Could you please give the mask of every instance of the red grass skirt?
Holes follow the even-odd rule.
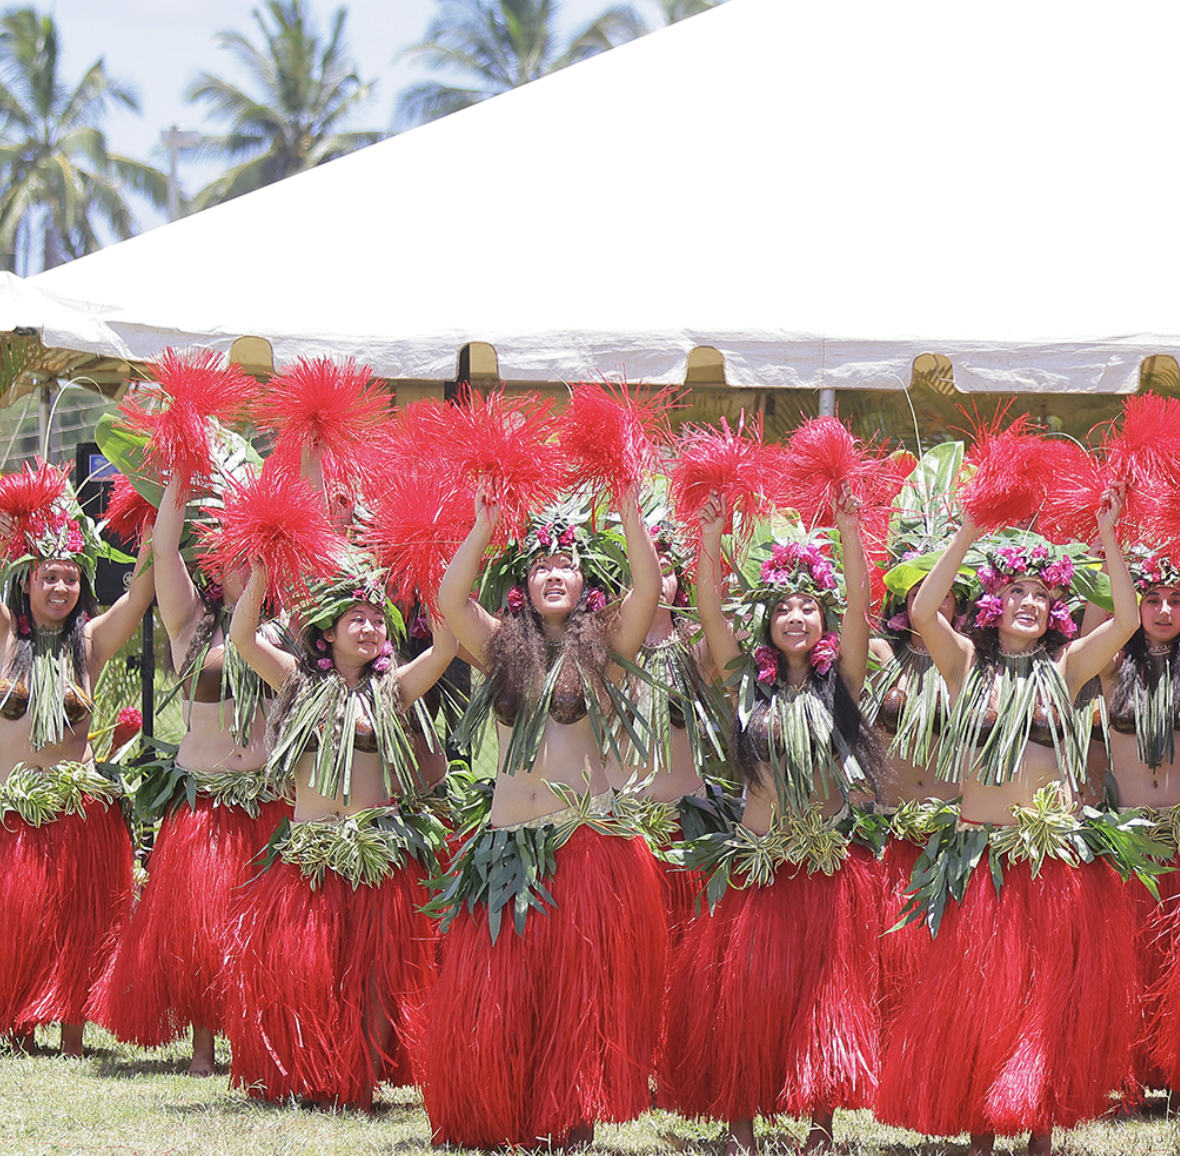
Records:
[[[1145,992],[1144,1010],[1145,1030],[1144,1046],[1138,1056],[1137,1072],[1146,1086],[1180,1088],[1180,942],[1180,869],[1157,879],[1161,900],[1158,904],[1136,880],[1128,884],[1141,921],[1139,943]],[[1180,854],[1171,861],[1171,865],[1180,867]]]
[[[1102,862],[1073,867],[1048,859],[1034,882],[1027,863],[1006,866],[1004,884],[997,898],[985,855],[971,878],[961,906],[949,901],[936,939],[930,940],[885,1042],[876,1112],[880,1120],[931,1135],[1041,1133],[1100,1115],[1108,1107],[1108,1095],[1129,1080],[1135,1021],[1134,921],[1125,888],[1113,870]]]
[[[516,933],[508,912],[496,943],[491,943],[485,908],[459,911],[443,940],[443,965],[429,1008],[427,1033],[422,1042],[424,1100],[436,1142],[483,1148],[565,1142],[572,1129],[587,1122],[631,1120],[650,1108],[649,1078],[659,1027],[667,934],[658,870],[643,840],[600,835],[583,825],[556,854],[556,873],[545,882],[557,906],[529,913],[523,937]]]
[[[262,803],[256,819],[241,807],[216,805],[206,796],[198,796],[194,810],[184,804],[163,820],[151,855],[149,879],[109,965],[96,987],[87,1010],[89,1017],[126,1041],[153,1048],[178,1038],[190,1024],[218,1031],[224,1024],[224,969],[232,889],[244,882],[245,870],[292,808],[284,800]]]
[[[26,824],[15,812],[8,812],[0,829],[0,1030],[8,1031],[47,1022],[82,1023],[90,989],[104,969],[129,911],[132,892],[132,847],[119,805],[87,797],[83,814],[66,814],[37,828]]]
[[[892,835],[886,844],[882,863],[883,875],[883,908],[881,954],[881,972],[882,996],[881,1009],[882,1031],[887,1032],[905,992],[916,973],[931,935],[924,923],[909,924],[891,931],[901,917],[901,912],[907,901],[914,866],[923,849],[922,845]]]
[[[732,1120],[779,1113],[799,1115],[834,1107],[861,1108],[871,1104],[876,1090],[879,1038],[879,941],[881,928],[880,867],[867,850],[854,844],[841,868],[831,876],[783,866],[769,886],[728,889],[712,916],[695,919],[672,964],[667,1041],[660,1081],[661,1105],[688,1116]]]
[[[404,1040],[421,1030],[417,1021],[436,972],[433,923],[418,908],[428,900],[423,870],[413,859],[375,886],[353,884],[329,870],[314,892],[297,866],[279,860],[240,889],[233,903],[227,976],[226,1029],[232,1048],[231,1082],[258,1099],[280,1100],[292,1095],[369,1109],[375,1084],[383,1079],[399,1085],[412,1082]]]

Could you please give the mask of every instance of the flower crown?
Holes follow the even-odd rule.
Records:
[[[776,604],[784,595],[792,593],[805,594],[823,606],[826,618],[830,621],[844,612],[844,601],[838,584],[835,563],[823,552],[819,542],[812,540],[767,543],[755,550],[769,552],[758,569],[759,579],[743,596],[743,603]]]
[[[976,579],[984,591],[976,601],[975,626],[981,628],[995,625],[1000,621],[1002,610],[1000,594],[1009,585],[1024,578],[1037,580],[1051,590],[1061,590],[1066,597],[1053,597],[1049,611],[1048,627],[1059,631],[1070,639],[1077,630],[1066,601],[1070,596],[1075,574],[1074,560],[1066,553],[1056,552],[1046,543],[1000,546],[986,551],[986,562],[976,570]]]
[[[315,627],[322,631],[330,628],[352,604],[362,603],[384,612],[389,638],[402,637],[405,633],[405,621],[386,591],[384,572],[376,567],[370,558],[354,550],[347,555],[345,568],[328,578],[310,584],[310,596],[297,610],[306,627]]]
[[[1141,548],[1127,552],[1126,561],[1138,594],[1143,595],[1152,589],[1158,587],[1174,588],[1180,590],[1180,570],[1171,557],[1161,552],[1147,552]]]

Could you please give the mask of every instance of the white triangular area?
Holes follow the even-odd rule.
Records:
[[[47,332],[45,343],[138,359],[187,342],[225,348],[243,333],[269,338],[280,363],[305,355],[356,356],[387,378],[451,379],[463,343],[491,342],[506,380],[684,380],[686,354],[698,344],[718,347],[731,385],[903,387],[914,356],[931,350],[950,356],[959,388],[1110,391],[1134,388],[1141,357],[1178,351],[1175,88],[1168,47],[1180,43],[1180,4],[1097,6],[1005,0],[982,7],[934,1],[733,0],[714,10],[444,120],[30,279],[33,286],[87,306],[89,333]]]

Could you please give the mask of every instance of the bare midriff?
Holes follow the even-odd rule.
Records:
[[[608,789],[607,777],[589,719],[583,718],[572,724],[560,724],[550,717],[546,721],[537,757],[532,769],[511,775],[499,771],[496,778],[490,818],[492,826],[509,826],[538,819],[564,809],[567,805],[547,784],[551,782],[564,784],[580,795],[599,795]],[[511,734],[510,728],[497,724],[501,767]]]
[[[1032,806],[1036,792],[1045,786],[1062,781],[1062,772],[1054,749],[1030,742],[1026,745],[1016,777],[1007,782],[992,786],[981,785],[973,775],[958,787],[962,795],[961,817],[965,822],[1011,825],[1014,821],[1013,806]]]
[[[258,770],[266,764],[266,717],[262,708],[258,709],[249,726],[249,744],[243,747],[232,734],[230,728],[233,718],[233,702],[228,700],[220,703],[194,702],[186,704],[189,728],[180,745],[177,755],[177,764],[190,771],[233,771],[246,772]]]
[[[6,782],[13,768],[22,764],[28,767],[45,769],[68,761],[85,762],[93,758],[88,733],[90,719],[89,715],[73,725],[65,724],[63,742],[35,748],[32,742],[32,712],[28,711],[23,717],[14,720],[8,719],[0,720],[0,783]]]
[[[762,784],[749,784],[742,820],[742,825],[757,835],[764,835],[769,831],[780,809],[776,791],[773,782],[773,773],[768,764],[760,764],[759,768]],[[824,798],[822,778],[817,773],[811,801],[821,803],[821,814],[826,818],[834,817],[845,807],[845,799],[837,789],[829,788],[829,796]]]
[[[374,752],[354,752],[349,802],[344,803],[343,788],[334,796],[327,796],[308,784],[314,764],[315,753],[304,753],[296,763],[293,775],[296,791],[294,822],[303,822],[328,818],[344,818],[368,809],[388,805],[391,800],[383,782],[380,756]]]
[[[895,756],[887,756],[888,770],[878,786],[881,805],[888,807],[896,807],[905,802],[934,798],[945,800],[953,799],[960,794],[960,788],[957,784],[940,780],[936,777],[937,747],[929,765],[919,766]]]
[[[1148,807],[1164,808],[1180,804],[1180,762],[1165,763],[1154,769],[1139,761],[1137,736],[1112,730],[1109,736],[1113,773],[1117,786],[1119,807]],[[1177,758],[1180,759],[1180,732],[1175,737]]]
[[[654,765],[621,765],[612,757],[606,761],[606,774],[610,787],[620,790],[633,778],[639,783],[651,777],[651,782],[639,792],[641,796],[661,802],[673,802],[693,793],[702,786],[703,781],[696,769],[687,732],[684,728],[672,727],[670,735],[670,767],[657,769]],[[623,749],[624,759],[630,751],[630,746]]]

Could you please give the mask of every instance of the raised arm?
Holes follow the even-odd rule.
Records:
[[[1113,616],[1067,646],[1062,659],[1062,671],[1072,699],[1090,678],[1103,672],[1140,625],[1138,598],[1115,532],[1118,517],[1122,509],[1124,495],[1121,488],[1113,488],[1103,495],[1103,503],[1098,515],[1098,528],[1106,559],[1106,568],[1110,581],[1114,612]]]
[[[486,502],[482,486],[475,496],[475,524],[453,558],[440,585],[438,595],[439,606],[449,628],[465,651],[477,658],[477,665],[482,667],[486,660],[485,644],[498,625],[497,619],[488,613],[470,596],[498,517],[498,504]]]
[[[697,563],[697,594],[698,614],[709,651],[722,680],[728,679],[732,673],[728,665],[740,656],[741,650],[730,623],[723,613],[721,545],[724,522],[724,508],[721,498],[714,493],[702,508],[699,517],[702,533]]]
[[[840,631],[840,669],[854,697],[859,697],[867,674],[870,637],[868,610],[870,602],[868,564],[863,542],[859,512],[852,498],[846,494],[836,515],[844,563],[847,604]]]
[[[956,577],[969,549],[980,532],[968,515],[952,541],[922,583],[914,599],[910,612],[911,625],[917,631],[943,677],[952,696],[957,696],[974,657],[974,647],[970,640],[956,631],[939,613],[940,605],[952,589]]]
[[[185,515],[186,499],[174,480],[167,485],[155,522],[153,537],[153,564],[156,574],[156,595],[162,621],[170,640],[177,642],[198,619],[202,610],[202,604],[180,552]]]
[[[108,610],[91,620],[84,629],[89,645],[90,677],[95,679],[107,661],[128,641],[150,608],[154,594],[155,570],[150,560],[153,550],[153,538],[149,530],[139,551],[132,577],[127,590]]]
[[[632,490],[623,497],[620,510],[631,572],[632,585],[623,600],[611,635],[611,645],[615,652],[629,661],[634,660],[648,633],[659,602],[661,587],[660,565],[654,542],[641,515],[636,494]]]
[[[250,579],[236,605],[231,619],[229,631],[230,639],[241,655],[266,683],[277,691],[289,675],[296,669],[297,661],[293,655],[269,642],[260,631],[261,610],[266,588],[267,576],[266,568],[259,563],[252,568]]]
[[[408,707],[436,684],[458,652],[458,642],[454,634],[449,628],[445,619],[440,616],[431,619],[432,637],[431,646],[418,655],[411,661],[399,667],[398,674],[402,705]]]

